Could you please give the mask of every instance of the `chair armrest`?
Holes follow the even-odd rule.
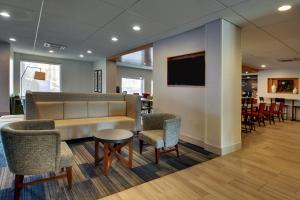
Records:
[[[54,120],[27,120],[25,121],[21,121],[17,123],[13,123],[9,124],[11,125],[10,127],[16,130],[51,130],[55,129],[55,125]]]
[[[54,171],[58,168],[60,159],[60,135],[59,131],[55,130],[15,130],[7,124],[1,130],[1,136],[6,157],[9,169],[14,173],[27,175],[28,174],[39,174],[51,171]]]
[[[175,145],[179,142],[179,138],[181,123],[181,118],[177,117],[170,119],[164,121],[163,130],[164,128],[164,139],[165,145],[166,147],[170,147]]]
[[[31,136],[40,135],[38,136],[47,135],[54,135],[56,136],[58,141],[60,141],[60,133],[59,131],[54,129],[46,130],[41,130],[43,129],[37,130],[38,129],[34,130],[35,129],[29,130],[16,130],[9,126],[9,124],[8,124],[1,128],[1,132],[4,138],[5,137],[9,137],[11,135],[17,135],[21,137],[26,136]]]

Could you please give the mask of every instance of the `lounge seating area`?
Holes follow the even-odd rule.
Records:
[[[4,152],[0,152],[0,155],[4,153],[9,171],[4,167],[0,168],[0,172],[9,178],[11,173],[15,174],[15,178],[7,179],[11,183],[15,182],[11,190],[0,190],[0,198],[9,198],[13,195],[9,192],[14,191],[14,199],[21,199],[44,198],[43,191],[51,192],[51,187],[65,188],[69,190],[58,190],[50,197],[54,199],[63,199],[71,195],[80,199],[86,196],[87,189],[84,180],[101,182],[106,193],[100,187],[89,193],[95,195],[99,198],[128,188],[128,187],[140,184],[211,159],[218,156],[201,148],[179,140],[180,118],[171,114],[154,113],[143,116],[143,131],[138,133],[138,136],[131,137],[129,145],[124,137],[126,126],[122,129],[110,128],[103,129],[99,125],[88,135],[81,135],[72,139],[62,138],[64,132],[57,120],[35,119],[26,120],[20,116],[16,122],[2,121],[1,133]],[[45,111],[41,111],[41,96],[47,96],[47,93],[40,93],[28,92],[27,98],[38,100],[26,104],[26,108],[31,111],[27,117],[32,117],[36,110],[30,106],[35,105],[40,116]],[[51,110],[44,104],[42,108],[49,112],[50,117],[57,111],[57,101],[47,101],[46,105],[51,106]],[[72,131],[80,133],[76,130],[86,129],[86,124],[76,123],[77,129]],[[40,187],[30,187],[42,183],[50,181],[42,191]],[[100,124],[106,121],[95,117],[89,124],[97,120]],[[55,180],[64,179],[68,181],[58,185]],[[110,185],[106,185],[108,180],[117,189],[111,190]],[[98,95],[92,95],[96,98],[103,97],[108,100],[108,96]],[[143,143],[143,154],[138,154],[139,144],[141,149]],[[124,177],[118,177],[115,173],[129,174]],[[68,95],[79,97],[79,94],[60,94],[61,96]],[[121,162],[116,163],[112,156],[116,154],[117,160]],[[130,185],[120,186],[124,181]],[[15,119],[7,116],[2,119]],[[160,151],[169,154],[164,154],[160,157]],[[134,130],[134,125],[127,130]],[[137,132],[127,131],[132,135]],[[140,108],[140,104],[136,104],[136,108]],[[176,154],[169,153],[176,150]],[[80,94],[82,100],[84,94]],[[95,156],[95,160],[89,159]],[[1,165],[5,165],[5,161]]]

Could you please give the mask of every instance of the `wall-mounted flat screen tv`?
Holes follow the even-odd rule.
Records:
[[[197,52],[195,53],[171,57],[168,58],[167,75],[167,84],[170,86],[205,86],[205,52]]]

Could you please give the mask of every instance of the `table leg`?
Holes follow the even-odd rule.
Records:
[[[99,141],[95,140],[95,156],[94,154],[95,161],[95,165],[97,165],[99,161]]]
[[[133,139],[131,139],[128,144],[128,151],[129,149],[128,156],[129,156],[128,161],[128,167],[131,168],[132,168],[133,153]]]
[[[109,153],[110,155],[110,149],[109,151],[110,144],[106,143],[104,143],[104,152],[103,167],[103,171],[106,176],[108,175],[109,168],[111,163],[111,159]]]
[[[148,105],[148,113],[151,113],[151,104],[149,100]]]

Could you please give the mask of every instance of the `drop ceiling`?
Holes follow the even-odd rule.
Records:
[[[241,27],[242,33],[243,64],[259,68],[262,63],[271,68],[280,68],[284,67],[291,68],[300,67],[300,62],[281,63],[277,59],[300,57],[300,0],[45,0],[41,11],[42,0],[0,0],[0,11],[5,10],[11,13],[11,19],[0,18],[0,40],[7,41],[9,37],[15,37],[18,41],[12,44],[13,51],[18,52],[57,57],[95,61],[102,57],[113,55],[141,45],[149,43],[196,28],[218,18],[223,18]],[[45,41],[67,45],[68,49],[50,54],[43,45]],[[289,4],[293,6],[292,10],[282,13],[278,12],[277,8],[283,4]],[[135,32],[130,28],[136,24],[140,25],[142,29],[140,32]],[[119,41],[114,43],[109,39],[113,36],[119,37]],[[90,56],[85,52],[89,49],[94,51]],[[85,58],[79,58],[78,54],[85,54]],[[37,29],[40,12],[41,16],[39,27]],[[36,47],[33,46],[36,38]]]

